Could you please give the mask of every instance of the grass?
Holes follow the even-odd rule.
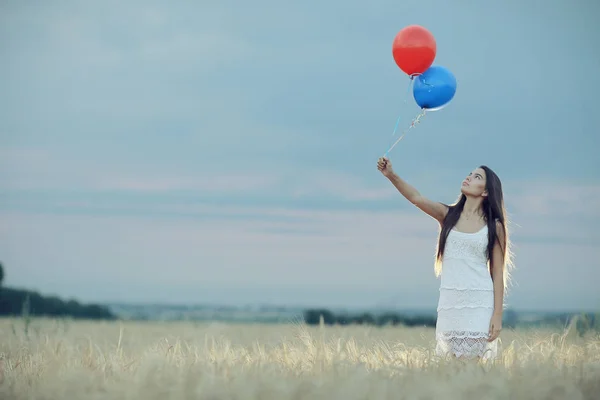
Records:
[[[0,398],[5,399],[281,399],[528,399],[597,399],[600,392],[600,335],[594,332],[582,337],[569,327],[565,332],[516,330],[503,332],[500,358],[493,363],[481,364],[449,360],[437,360],[432,354],[434,330],[422,328],[350,326],[346,327],[310,327],[298,324],[282,325],[265,325],[180,322],[83,322],[43,319],[1,319],[0,324]]]

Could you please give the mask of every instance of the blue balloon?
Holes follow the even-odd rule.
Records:
[[[450,70],[441,66],[432,66],[422,74],[414,78],[413,91],[413,95],[416,102],[420,107],[429,111],[433,111],[441,109],[449,103],[455,95],[457,84],[456,79]]]

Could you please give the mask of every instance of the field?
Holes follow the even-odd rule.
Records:
[[[502,331],[502,351],[499,360],[488,364],[466,363],[456,360],[436,360],[430,353],[434,336],[433,329],[393,327],[309,327],[299,324],[278,325],[177,322],[83,322],[41,319],[1,319],[0,326],[0,398],[8,399],[331,399],[595,399],[600,392],[600,336],[596,333],[581,338],[573,328],[564,331]]]

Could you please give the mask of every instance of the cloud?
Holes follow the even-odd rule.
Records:
[[[148,194],[155,193],[165,194],[184,191],[214,196],[226,196],[232,193],[247,193],[268,197],[273,194],[282,195],[295,199],[327,197],[347,201],[375,201],[389,198],[396,195],[395,190],[387,185],[375,185],[356,175],[329,170],[306,168],[296,171],[290,168],[280,169],[276,171],[265,171],[258,168],[249,168],[242,172],[221,170],[211,174],[201,170],[193,175],[179,168],[163,171],[155,166],[147,168],[133,168],[128,163],[108,165],[90,160],[65,158],[53,151],[23,147],[4,148],[0,153],[3,167],[0,189],[11,191],[33,190],[58,191],[75,191]]]
[[[200,174],[194,177],[186,177],[174,175],[156,176],[151,177],[143,175],[138,178],[117,176],[101,178],[89,183],[88,189],[95,191],[151,192],[194,191],[199,191],[218,196],[234,192],[243,192],[257,194],[267,197],[272,193],[288,196],[295,199],[310,198],[333,198],[345,201],[375,201],[389,198],[397,194],[388,187],[379,188],[367,184],[359,177],[349,174],[332,171],[323,171],[305,170],[295,175],[278,172],[230,173]]]
[[[242,37],[234,37],[222,33],[206,32],[192,33],[186,31],[174,33],[165,38],[159,38],[152,40],[145,40],[140,45],[140,55],[145,62],[162,62],[172,66],[189,68],[206,67],[211,67],[215,68],[221,66],[225,63],[229,64],[248,56],[252,51],[252,45]]]
[[[267,298],[270,288],[283,287],[304,288],[307,297],[311,286],[331,289],[328,301],[332,304],[374,305],[395,297],[395,306],[430,306],[435,304],[439,282],[433,277],[433,262],[438,224],[418,211],[402,212],[311,210],[277,208],[210,206],[171,206],[168,214],[164,204],[154,208],[154,215],[146,205],[143,216],[108,214],[96,216],[73,213],[59,215],[13,212],[0,214],[3,224],[0,228],[0,250],[9,273],[9,283],[55,290],[83,297],[112,292],[120,300],[152,300],[154,295],[143,294],[150,288],[161,292],[158,297],[169,297],[171,301],[193,302],[203,298],[201,287],[236,287],[255,288],[251,298],[261,299],[260,289]],[[519,240],[516,256],[517,268],[513,275],[518,284],[511,292],[510,303],[521,308],[564,307],[549,298],[547,289],[558,282],[569,282],[565,293],[567,305],[589,306],[597,291],[588,283],[599,277],[596,267],[588,262],[595,257],[595,247],[579,243],[545,245]],[[358,298],[342,292],[344,287],[359,287],[365,283]],[[230,292],[228,301],[247,301],[246,297]],[[532,291],[540,295],[536,303],[524,302]],[[119,294],[109,291],[114,284],[121,288]],[[189,289],[195,286],[200,290],[195,293]],[[185,288],[185,294],[179,292],[179,288]]]
[[[105,177],[89,183],[88,190],[101,192],[106,191],[113,192],[160,193],[182,191],[194,191],[218,193],[220,195],[226,195],[230,193],[241,192],[251,192],[272,187],[277,180],[275,177],[262,176],[258,175],[227,175],[219,174],[211,176],[188,177],[168,176],[141,177],[137,179],[134,177],[129,178],[125,177]]]
[[[600,216],[600,185],[596,183],[581,184],[566,182],[530,182],[517,186],[515,191],[510,194],[510,203],[515,212],[532,214],[543,217],[558,217],[581,216],[596,218]]]
[[[13,31],[22,25],[35,24],[36,30],[30,34],[44,40],[43,55],[61,65],[76,64],[91,67],[116,67],[133,61],[166,62],[172,66],[188,66],[193,62],[196,68],[203,65],[219,66],[223,62],[228,60],[232,62],[237,55],[247,55],[252,47],[243,35],[232,36],[233,31],[218,30],[219,22],[214,17],[218,16],[220,10],[204,6],[201,13],[193,15],[182,15],[180,7],[161,7],[143,2],[132,1],[126,4],[112,2],[114,6],[119,6],[119,13],[114,13],[108,2],[83,8],[75,4],[57,4],[53,7],[21,5],[5,7],[2,22]],[[32,36],[21,36],[20,40],[28,40]],[[42,66],[32,65],[38,69]]]
[[[39,165],[48,166],[52,161],[52,155],[46,150],[38,147],[28,146],[26,147],[6,147],[0,148],[0,162],[2,166],[2,169],[24,165],[28,165],[39,166]]]
[[[219,212],[230,215],[207,219],[116,216],[111,218],[75,215],[62,215],[3,213],[0,239],[3,258],[12,283],[39,286],[51,286],[62,280],[75,285],[108,285],[115,280],[134,286],[161,282],[165,290],[175,290],[178,285],[195,283],[199,285],[304,285],[321,284],[327,286],[358,285],[368,280],[377,287],[390,279],[405,280],[410,277],[412,284],[435,283],[432,272],[425,267],[416,272],[420,265],[431,265],[435,229],[425,238],[414,235],[414,223],[422,218],[389,214],[371,215],[366,213],[316,212],[297,210],[265,210],[252,218],[240,218],[240,213],[255,214],[258,210],[240,209],[226,209]],[[214,215],[214,210],[207,210],[209,215]]]
[[[133,165],[125,161],[108,164],[80,156],[62,157],[60,153],[47,148],[23,147],[5,147],[0,152],[1,173],[0,189],[9,192],[43,191],[54,194],[63,204],[69,192],[94,194],[105,193],[115,195],[114,204],[123,207],[128,200],[119,195],[137,194],[145,196],[185,193],[203,198],[227,198],[228,204],[241,206],[249,197],[229,197],[235,193],[251,196],[256,201],[263,201],[271,207],[290,206],[298,207],[302,199],[323,200],[323,207],[330,209],[336,205],[328,201],[338,200],[340,208],[352,204],[354,208],[373,210],[375,206],[387,210],[412,208],[389,182],[374,174],[378,179],[366,178],[362,175],[306,166],[300,169],[283,166],[278,169],[263,168],[259,165],[240,170],[236,168],[216,168],[214,173],[187,171],[177,164],[164,167],[159,164]],[[558,181],[553,183],[511,181],[504,191],[510,218],[514,223],[515,230],[527,232],[530,237],[537,236],[542,237],[565,226],[578,238],[576,226],[585,226],[600,217],[600,184],[578,184]],[[438,192],[418,183],[416,185],[425,195],[435,197]],[[549,218],[554,222],[555,229],[538,228],[540,221]],[[173,200],[162,200],[166,209],[173,206]],[[430,177],[423,175],[417,181],[430,181]],[[450,198],[439,201],[454,201]]]
[[[345,200],[352,201],[389,199],[397,194],[387,185],[375,186],[367,187],[360,179],[353,175],[329,170],[323,171],[311,171],[303,174],[297,178],[291,186],[291,196],[299,197],[331,196]]]

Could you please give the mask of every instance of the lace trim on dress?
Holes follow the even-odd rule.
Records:
[[[467,331],[449,331],[438,333],[437,338],[436,354],[444,356],[451,354],[457,357],[469,357],[467,358],[493,356],[496,343],[492,343],[488,342],[488,333]]]
[[[450,330],[452,331],[448,331],[440,332],[437,335],[438,339],[442,339],[446,340],[456,338],[488,338],[488,332],[466,331]]]

